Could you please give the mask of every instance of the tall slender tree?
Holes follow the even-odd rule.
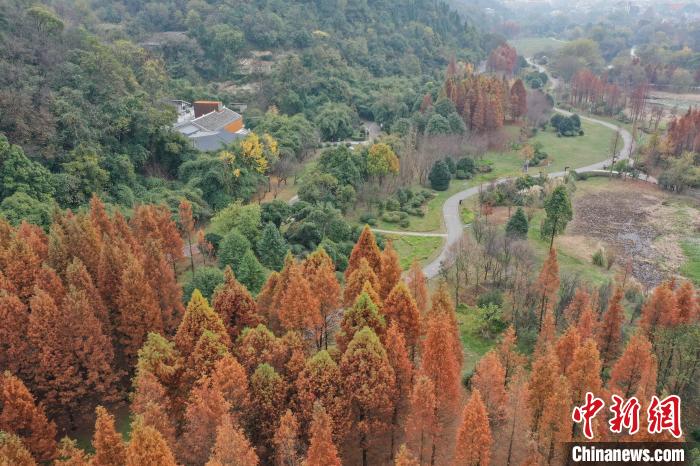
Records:
[[[121,436],[116,430],[114,417],[102,406],[98,406],[96,409],[97,418],[95,424],[95,431],[92,443],[95,453],[91,461],[94,466],[119,466],[125,464],[126,452],[126,445]]]
[[[369,226],[365,225],[356,243],[351,252],[345,274],[346,282],[353,273],[360,265],[361,259],[366,259],[373,272],[378,276],[381,274],[382,260],[380,251],[376,243],[375,237]]]
[[[616,287],[615,291],[609,301],[608,305],[597,333],[597,340],[600,351],[601,361],[604,368],[609,366],[612,361],[618,357],[621,348],[622,332],[622,328],[624,317],[624,310],[622,306],[623,292],[622,287]]]
[[[340,367],[345,392],[350,404],[353,429],[357,434],[358,445],[361,452],[363,466],[369,465],[368,452],[370,447],[379,433],[386,431],[393,407],[393,401],[395,393],[395,375],[387,357],[386,352],[379,339],[372,329],[366,327],[355,334],[342,357]]]
[[[314,407],[313,418],[310,431],[310,442],[306,458],[305,466],[341,466],[340,458],[332,437],[332,421],[329,415],[325,411],[322,404],[316,403]]]
[[[393,246],[392,241],[389,240],[381,254],[381,272],[379,276],[381,277],[381,284],[379,292],[382,300],[386,299],[389,294],[392,290],[399,282],[402,270],[399,260],[399,256]]]
[[[192,246],[192,235],[194,234],[195,226],[193,217],[192,206],[190,202],[183,198],[180,202],[178,210],[178,216],[179,224],[182,235],[186,238],[188,246],[192,273],[194,274],[195,269],[194,262],[194,254]]]
[[[419,310],[422,312],[426,312],[428,308],[429,298],[426,279],[418,262],[414,260],[408,272],[406,282],[411,293],[415,300]]]
[[[240,427],[236,426],[231,415],[227,414],[222,417],[222,419],[217,429],[216,438],[211,458],[206,464],[209,466],[257,466],[259,463],[259,459],[254,449]]]
[[[408,288],[403,282],[399,282],[391,291],[387,296],[383,305],[382,310],[389,323],[396,322],[405,339],[412,360],[416,357],[416,348],[420,334],[420,311]]]
[[[481,397],[479,390],[475,389],[472,394],[462,413],[462,422],[458,431],[456,445],[455,460],[455,464],[470,466],[487,466],[490,464],[492,437],[489,425],[487,412]]]

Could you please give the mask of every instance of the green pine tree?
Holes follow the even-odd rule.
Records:
[[[229,265],[238,276],[237,270],[246,251],[251,250],[251,245],[249,241],[241,232],[234,228],[229,231],[223,238],[220,243],[218,254],[219,264],[223,268]]]
[[[429,178],[431,186],[434,190],[440,191],[444,191],[448,189],[451,177],[451,174],[448,166],[443,160],[439,160],[434,163],[430,173]]]
[[[518,207],[514,214],[510,218],[506,226],[506,233],[510,236],[520,238],[525,238],[527,235],[529,226],[527,218],[522,208]]]
[[[550,238],[550,251],[553,246],[554,237],[564,231],[568,223],[573,217],[572,207],[565,186],[557,186],[545,202],[544,207],[546,214],[546,218],[542,221],[541,234],[543,239]]]
[[[251,249],[248,249],[243,256],[238,267],[234,272],[237,278],[251,293],[256,294],[259,292],[265,282],[266,276],[265,270],[253,253]]]
[[[282,268],[289,246],[274,223],[269,222],[265,226],[259,239],[257,245],[258,256],[262,264],[271,269],[278,271]]]

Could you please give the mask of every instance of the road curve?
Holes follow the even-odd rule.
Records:
[[[460,202],[479,193],[479,185],[456,193],[447,199],[442,208],[447,237],[438,257],[423,267],[423,271],[428,279],[434,278],[439,274],[442,262],[447,258],[450,247],[459,241],[463,233],[463,226],[459,211]],[[632,148],[633,140],[631,134],[623,128],[608,122],[588,117],[580,116],[581,119],[619,131],[624,141],[623,147],[616,156],[616,160],[628,158]],[[608,159],[597,163],[575,169],[578,173],[600,170],[609,165],[612,160]],[[565,172],[548,173],[548,177],[559,177],[564,176]],[[570,112],[555,107],[554,111],[569,116]],[[495,183],[505,182],[509,178],[500,178]]]

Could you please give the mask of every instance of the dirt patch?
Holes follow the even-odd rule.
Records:
[[[631,258],[633,276],[646,287],[653,287],[678,270],[685,259],[678,240],[694,231],[700,223],[700,212],[695,208],[672,202],[670,195],[645,183],[616,181],[603,185],[599,182],[593,185],[581,184],[582,189],[574,196],[574,218],[561,241],[575,248],[581,256],[588,259],[601,246],[616,251],[618,263],[624,263]]]

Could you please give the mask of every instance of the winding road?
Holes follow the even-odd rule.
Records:
[[[442,264],[445,260],[452,245],[458,242],[463,233],[464,228],[459,211],[460,202],[478,194],[480,186],[474,186],[453,195],[447,199],[442,208],[445,227],[448,234],[438,257],[423,267],[423,271],[428,279],[436,277],[439,273]],[[619,131],[624,141],[624,147],[617,153],[616,160],[627,158],[631,152],[630,148],[633,143],[632,135],[626,130],[611,123],[592,118],[581,116],[581,119]],[[575,169],[578,173],[602,170],[612,162],[608,159],[597,163]],[[550,177],[562,177],[567,173],[562,171],[547,174]],[[571,113],[562,109],[554,108],[556,112],[566,115],[571,115]],[[495,183],[503,183],[510,178],[500,178]]]

